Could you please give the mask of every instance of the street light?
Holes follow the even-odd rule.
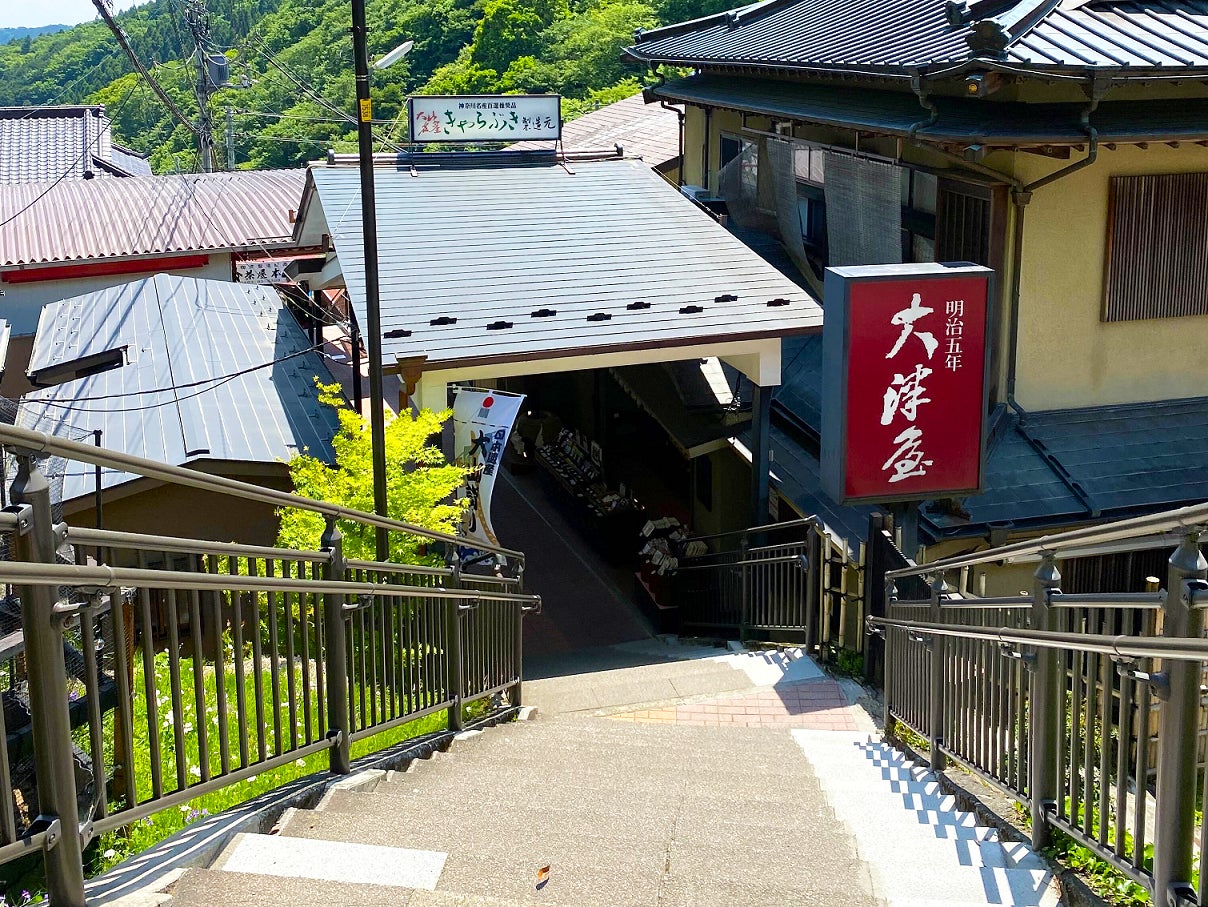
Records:
[[[414,41],[408,40],[392,50],[379,59],[375,61],[372,65],[375,70],[382,70],[387,68],[397,62],[408,54],[412,49],[414,45]]]

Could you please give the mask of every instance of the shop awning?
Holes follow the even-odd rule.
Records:
[[[387,371],[416,366],[447,381],[616,366],[716,356],[746,361],[742,368],[767,385],[779,382],[779,338],[822,330],[822,310],[809,293],[783,276],[641,161],[614,159],[560,165],[548,162],[510,166],[468,166],[466,156],[458,163],[375,170],[378,221],[383,352]],[[354,167],[313,167],[309,172],[297,234],[321,244],[324,234],[334,240],[334,256],[363,329],[367,322],[358,171]]]

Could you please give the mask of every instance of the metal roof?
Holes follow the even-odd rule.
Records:
[[[85,106],[74,105],[31,108],[0,108],[0,183],[23,183],[83,177],[87,170],[98,177],[128,176],[151,172],[144,156],[113,144],[110,121],[101,105]]]
[[[674,101],[741,110],[761,115],[933,141],[1011,145],[1016,144],[1083,144],[1088,136],[1079,123],[1086,104],[991,102],[938,96],[931,98],[939,113],[934,124],[911,91],[880,90],[844,84],[793,82],[705,73],[650,89],[654,95]],[[1101,142],[1184,141],[1208,139],[1208,98],[1191,98],[1174,100],[1106,101],[1100,104],[1090,118]]]
[[[620,145],[627,155],[639,157],[652,167],[659,167],[679,157],[679,118],[675,113],[656,104],[647,105],[641,93],[589,112],[565,124],[562,131],[562,144],[567,151],[608,149]],[[550,147],[550,142],[526,141],[511,145],[507,150],[540,150]]]
[[[302,169],[140,177],[124,179],[64,180],[60,182],[0,185],[0,267],[173,253],[292,247],[292,213],[297,210],[306,174]]]
[[[36,370],[125,348],[121,366],[27,394],[21,400],[17,424],[56,435],[102,430],[104,446],[178,466],[200,460],[275,464],[303,451],[329,462],[334,459],[331,443],[337,424],[334,410],[318,402],[314,376],[331,380],[322,359],[312,351],[305,335],[272,288],[162,274],[55,303],[43,308],[31,358],[31,369]],[[64,480],[64,501],[92,492],[93,467],[72,463]],[[109,487],[133,480],[136,476],[110,469],[103,471],[103,486]]]
[[[410,172],[378,169],[376,175],[384,359],[427,357],[427,367],[446,368],[639,349],[754,340],[821,330],[822,308],[807,292],[785,278],[640,160],[577,162],[570,166],[455,167]],[[303,207],[306,222],[323,220],[322,232],[330,232],[352,302],[362,325],[366,324],[358,171],[347,167],[312,167],[316,205],[309,186]],[[299,236],[320,228],[316,223],[299,224]]]
[[[967,13],[956,25],[949,21],[944,0],[770,0],[761,4],[639,34],[628,55],[640,61],[702,66],[738,65],[833,70],[869,69],[875,74],[906,75],[913,69],[984,59],[1042,70],[1103,67],[1143,73],[1157,69],[1208,68],[1208,3],[1203,0],[1097,0],[1087,3],[1028,0],[990,6],[994,14],[974,22]],[[971,3],[957,4],[954,9],[972,11]]]

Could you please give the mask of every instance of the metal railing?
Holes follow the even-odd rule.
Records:
[[[849,633],[848,626],[860,627],[848,619],[847,569],[849,565],[846,546],[826,533],[815,518],[806,518],[702,537],[711,550],[699,556],[682,558],[672,578],[683,632],[736,633],[740,639],[765,639],[806,642],[810,647],[852,643],[852,648],[861,648],[861,633]]]
[[[1057,829],[1150,891],[1155,905],[1207,905],[1204,868],[1208,780],[1197,760],[1199,739],[1208,731],[1202,682],[1208,656],[1204,612],[1208,605],[1208,563],[1200,549],[1203,526],[1208,525],[1208,504],[1066,533],[885,573],[889,616],[868,616],[869,628],[884,639],[886,733],[901,723],[927,739],[933,768],[942,769],[950,758],[1012,796],[1030,812],[1032,846],[1044,849]],[[1165,580],[1139,591],[1062,593],[1061,558],[1144,547],[1172,532],[1183,536],[1169,560]],[[1015,595],[987,596],[970,592],[979,565],[1039,560],[1030,589]],[[901,598],[898,584],[928,582],[928,597]]]
[[[315,754],[327,752],[330,772],[349,773],[352,743],[445,712],[449,730],[462,729],[468,705],[485,700],[481,714],[520,705],[523,614],[540,608],[540,597],[522,593],[523,555],[505,548],[491,549],[505,565],[499,575],[463,575],[458,568],[347,560],[339,522],[349,520],[450,545],[465,544],[458,537],[260,487],[157,463],[1,425],[0,440],[18,463],[9,507],[0,513],[0,531],[11,535],[12,559],[0,561],[0,582],[14,588],[8,602],[19,602],[19,629],[0,638],[0,739],[0,864],[41,851],[53,907],[84,905],[84,849],[95,836]],[[49,485],[38,470],[38,455],[46,452],[180,484],[320,513],[327,523],[320,550],[307,551],[71,527],[52,521]]]

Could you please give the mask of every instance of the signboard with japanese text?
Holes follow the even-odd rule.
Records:
[[[469,540],[480,540],[495,546],[499,544],[491,522],[490,506],[494,485],[510,433],[525,396],[470,388],[459,388],[455,397],[453,412],[455,463],[469,470],[465,485],[460,493],[470,499],[464,520],[463,533]]]
[[[908,501],[981,492],[983,483],[992,271],[979,265],[927,263],[829,268],[825,277],[824,386],[821,453],[823,490],[839,503]]]
[[[561,136],[560,95],[486,95],[482,96],[411,96],[408,101],[411,143],[433,143],[516,142],[526,140],[559,140]]]

